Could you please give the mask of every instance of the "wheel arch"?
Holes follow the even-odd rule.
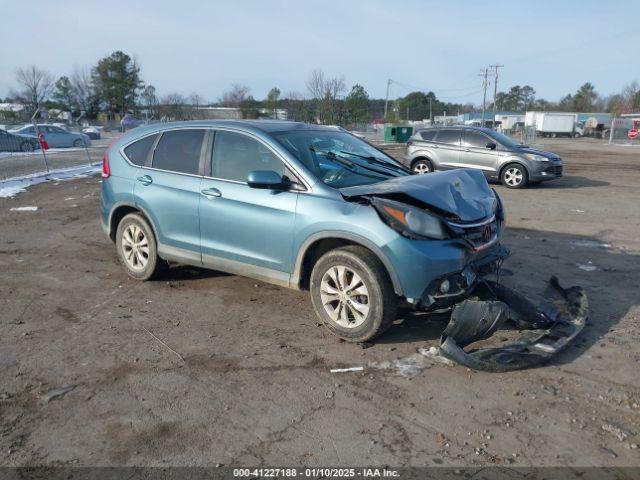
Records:
[[[530,173],[529,169],[525,163],[517,159],[509,159],[511,160],[506,160],[500,167],[499,171],[498,172],[498,178],[501,179],[502,177],[503,172],[507,167],[511,165],[516,164],[522,167],[526,172],[528,177],[530,177]]]
[[[158,234],[155,226],[149,215],[140,207],[130,203],[121,203],[114,208],[111,213],[109,219],[109,236],[111,240],[115,242],[115,238],[118,226],[121,220],[127,215],[131,213],[138,213],[146,220],[151,227],[157,243],[159,240]]]
[[[421,153],[415,157],[411,159],[410,166],[412,170],[414,166],[418,161],[422,160],[424,160],[428,161],[431,165],[433,169],[434,168],[434,164],[432,158],[425,154]]]
[[[373,253],[380,261],[383,265],[397,295],[402,295],[402,289],[399,278],[392,264],[380,248],[376,244],[362,236],[348,232],[332,231],[328,231],[312,235],[304,241],[298,251],[293,272],[291,276],[290,285],[293,288],[304,290],[308,289],[312,269],[318,259],[325,253],[333,249],[348,245],[358,245],[367,249]]]

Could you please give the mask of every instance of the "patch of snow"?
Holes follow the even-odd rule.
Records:
[[[10,211],[22,212],[25,211],[37,211],[39,207],[35,206],[24,206],[22,207],[16,207],[10,208]]]
[[[581,270],[587,271],[589,272],[598,270],[598,269],[595,265],[594,266],[590,260],[587,264],[577,264],[578,268],[583,269]]]
[[[11,198],[20,193],[25,192],[28,187],[49,181],[59,181],[86,177],[100,171],[102,167],[99,165],[84,166],[61,169],[53,170],[48,173],[44,172],[17,177],[13,177],[0,182],[0,198]]]

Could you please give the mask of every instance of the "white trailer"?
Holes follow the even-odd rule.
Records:
[[[541,136],[548,137],[566,136],[570,137],[574,137],[576,118],[575,113],[547,112],[527,112],[527,119],[530,123],[532,119],[536,130],[536,134]]]

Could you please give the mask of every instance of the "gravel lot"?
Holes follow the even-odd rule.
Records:
[[[395,326],[369,348],[340,342],[317,324],[307,293],[291,291],[235,276],[177,266],[161,281],[138,283],[129,279],[117,263],[114,248],[99,228],[99,177],[38,185],[12,199],[0,199],[0,465],[310,465],[578,465],[639,466],[640,458],[640,394],[638,388],[640,317],[640,149],[604,146],[600,140],[555,140],[542,144],[565,158],[565,178],[518,192],[496,186],[507,208],[508,232],[504,241],[513,251],[504,266],[515,274],[504,277],[504,282],[534,296],[551,274],[557,274],[564,285],[584,285],[591,304],[591,320],[574,344],[544,368],[505,374],[489,374],[433,362],[412,379],[401,377],[395,369],[372,369],[371,364],[406,358],[426,346],[436,346],[447,318],[401,311]],[[47,402],[46,393],[71,383],[76,388]],[[329,368],[363,366],[364,372],[331,374]],[[23,206],[38,206],[38,211],[10,211]]]

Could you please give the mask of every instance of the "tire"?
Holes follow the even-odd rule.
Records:
[[[122,218],[116,232],[116,247],[119,259],[126,271],[132,278],[144,281],[159,277],[168,267],[167,263],[157,255],[157,244],[153,230],[145,218],[137,213],[130,213]],[[132,248],[132,241],[137,243],[136,247]]]
[[[432,163],[427,159],[419,159],[413,163],[411,168],[413,172],[417,174],[421,174],[430,173],[434,171]]]
[[[78,139],[73,142],[73,147],[77,148],[84,147],[85,145],[84,141],[80,139]]]
[[[528,183],[528,174],[525,167],[515,162],[504,167],[501,172],[500,179],[503,185],[508,188],[516,189],[525,187]]]
[[[32,143],[28,142],[24,142],[20,144],[20,151],[25,152],[33,152],[35,149]]]
[[[362,342],[367,341],[382,333],[390,327],[395,317],[398,300],[384,266],[372,252],[363,247],[353,245],[332,250],[324,254],[316,263],[311,274],[310,289],[311,299],[316,313],[328,330],[335,335],[349,342]],[[346,289],[345,282],[356,290],[350,291]],[[342,273],[343,279],[337,280]]]

